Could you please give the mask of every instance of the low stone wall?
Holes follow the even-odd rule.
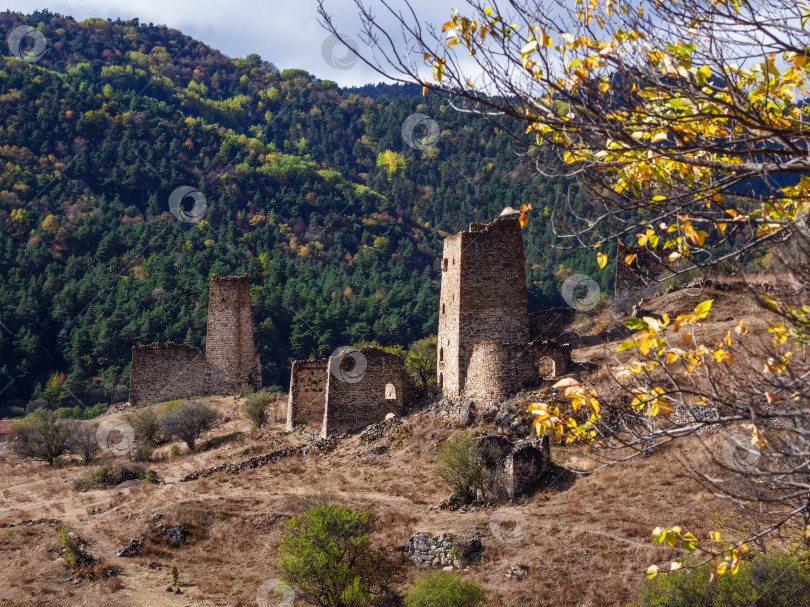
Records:
[[[319,439],[308,445],[292,446],[285,447],[262,455],[254,456],[236,463],[227,462],[216,466],[193,471],[180,478],[180,482],[186,482],[196,480],[203,476],[207,476],[219,472],[240,473],[245,470],[258,468],[270,463],[295,455],[304,456],[313,451],[321,456],[337,447],[337,437],[331,437],[327,439]]]
[[[181,398],[187,398],[203,394],[206,374],[206,361],[203,353],[194,348],[169,342],[160,344],[152,344],[133,348],[130,381],[130,402],[133,406]]]
[[[409,539],[404,548],[405,554],[417,565],[436,568],[451,566],[460,569],[472,563],[479,562],[481,559],[482,543],[477,537],[461,541],[454,540],[452,535],[444,534],[435,538],[426,533],[417,533]]]
[[[476,344],[468,367],[464,395],[467,398],[484,403],[495,401],[523,388],[537,384],[543,379],[548,379],[565,374],[571,366],[571,346],[551,341],[539,341],[524,343],[506,343],[490,341]]]
[[[302,360],[293,362],[291,370],[291,377],[287,413],[287,431],[291,431],[297,425],[304,424],[320,431],[323,424],[326,401],[326,390],[329,359],[321,359],[319,360]]]

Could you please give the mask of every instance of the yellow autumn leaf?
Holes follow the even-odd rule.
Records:
[[[600,269],[602,269],[606,266],[608,259],[607,255],[606,255],[602,253],[597,253],[597,263]]]
[[[712,306],[714,299],[708,300],[701,303],[695,308],[695,314],[698,319],[706,318]]]

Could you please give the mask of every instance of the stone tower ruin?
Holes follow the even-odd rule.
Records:
[[[463,391],[475,344],[485,341],[516,342],[528,342],[530,337],[527,292],[524,264],[524,251],[521,228],[517,217],[504,217],[487,224],[471,223],[470,229],[445,239],[441,267],[441,283],[437,362],[438,366],[438,384],[446,397],[460,396]]]
[[[183,345],[170,343],[139,346],[132,348],[129,403],[136,405],[202,395],[239,394],[249,387],[255,390],[261,389],[261,369],[257,346],[254,339],[250,300],[250,289],[247,275],[239,276],[211,277],[210,285],[206,345],[205,352]]]
[[[255,387],[261,385],[261,370],[254,339],[250,301],[250,287],[247,275],[241,276],[212,276],[210,283],[205,357],[207,362],[206,381],[206,391],[210,393],[238,393],[247,385]]]

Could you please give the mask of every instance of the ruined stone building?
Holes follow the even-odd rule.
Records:
[[[470,229],[445,239],[441,267],[441,283],[437,362],[438,383],[445,397],[465,396],[473,399],[492,400],[538,381],[542,377],[549,377],[566,372],[570,363],[570,346],[553,339],[573,320],[572,314],[565,312],[555,313],[559,332],[552,337],[541,322],[550,320],[549,314],[538,316],[534,322],[530,322],[521,227],[516,217],[503,217],[488,224],[472,223]]]
[[[239,276],[212,276],[210,281],[206,345],[205,352],[184,345],[172,343],[152,344],[134,347],[132,353],[129,400],[134,405],[205,395],[241,393],[248,387],[258,390],[261,386],[261,367],[256,343],[254,339],[250,300],[250,287],[247,275]]]
[[[382,420],[390,413],[401,416],[408,388],[408,380],[401,357],[375,348],[365,348],[361,350],[347,349],[324,359],[295,361],[292,366],[287,415],[287,431],[299,425],[305,425],[319,432],[322,437],[355,431]]]
[[[514,443],[500,435],[488,434],[474,438],[483,456],[487,472],[485,480],[487,497],[502,500],[512,499],[524,493],[540,480],[551,462],[550,439],[548,435],[541,437],[535,444],[525,441]]]

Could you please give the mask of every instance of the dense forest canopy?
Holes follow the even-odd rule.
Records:
[[[422,97],[417,90],[381,85],[345,90],[300,70],[282,70],[256,55],[234,60],[170,28],[137,22],[94,19],[81,22],[45,11],[28,15],[0,14],[0,285],[0,415],[18,415],[35,406],[84,407],[126,397],[131,347],[166,340],[204,348],[209,275],[249,273],[255,324],[265,384],[287,385],[290,360],[328,353],[339,346],[367,340],[406,345],[436,331],[442,238],[474,221],[490,221],[505,207],[531,203],[535,211],[525,232],[531,307],[560,306],[559,284],[574,271],[593,275],[607,292],[610,273],[597,273],[592,252],[555,250],[550,213],[581,212],[589,203],[572,182],[543,178],[520,146],[485,120],[458,113],[438,97]],[[204,219],[196,223],[180,222],[169,211],[169,195],[183,184],[200,190],[208,203]],[[20,60],[4,45],[10,31],[23,23],[37,29],[48,43],[36,62]],[[409,147],[402,135],[403,121],[416,111],[430,117],[441,127],[436,145]]]

